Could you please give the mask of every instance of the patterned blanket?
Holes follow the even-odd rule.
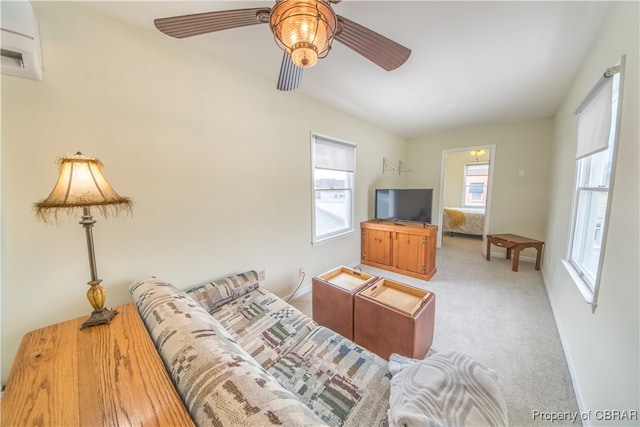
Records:
[[[406,427],[457,426],[506,426],[508,422],[506,406],[501,394],[495,373],[480,362],[458,352],[436,353],[423,360],[413,360],[392,353],[389,363],[389,369],[392,374],[389,416],[389,425]]]

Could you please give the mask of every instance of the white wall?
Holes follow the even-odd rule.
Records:
[[[597,420],[596,410],[638,410],[640,400],[639,307],[640,289],[639,260],[639,140],[638,122],[639,112],[639,2],[618,2],[612,9],[581,70],[555,118],[551,195],[543,270],[549,295],[563,341],[581,408],[585,411],[592,410],[591,425],[607,424],[606,420]],[[626,53],[626,69],[615,182],[598,305],[593,314],[559,260],[566,255],[571,213],[571,203],[574,178],[577,123],[573,111],[606,69],[614,64]],[[607,423],[614,425],[637,425],[637,420],[628,422],[616,421]]]
[[[514,233],[542,240],[545,235],[548,188],[550,184],[549,177],[549,164],[553,127],[551,118],[531,121],[501,125],[461,129],[411,140],[408,145],[408,158],[412,159],[414,172],[407,174],[408,186],[425,186],[434,188],[434,200],[439,200],[439,194],[442,154],[443,150],[495,144],[494,179],[492,189],[492,201],[489,233]],[[525,170],[524,178],[518,175],[520,168]],[[433,218],[438,218],[435,205]]]
[[[84,232],[77,218],[63,219],[58,227],[37,223],[31,205],[49,194],[57,178],[56,158],[79,151],[98,158],[105,164],[105,174],[117,192],[135,199],[133,218],[99,220],[94,229],[98,274],[107,290],[109,307],[130,301],[128,284],[149,274],[161,277],[181,288],[249,269],[266,269],[267,279],[262,285],[280,295],[290,294],[297,283],[299,266],[304,268],[309,278],[335,266],[359,260],[360,232],[313,248],[310,244],[311,234],[310,131],[357,143],[356,200],[356,221],[366,220],[373,214],[372,189],[378,186],[401,186],[404,177],[382,173],[382,157],[404,158],[406,140],[315,102],[299,93],[277,92],[274,80],[267,80],[156,32],[144,31],[70,2],[34,3],[42,41],[44,81],[35,81],[2,75],[2,304],[2,383],[6,381],[20,338],[30,330],[91,313],[85,295],[89,273]]]

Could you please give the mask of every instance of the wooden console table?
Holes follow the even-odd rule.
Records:
[[[490,248],[491,244],[501,247],[506,248],[506,259],[511,259],[511,251],[514,251],[512,271],[516,272],[518,271],[520,251],[526,248],[535,248],[537,252],[535,267],[536,270],[540,270],[542,248],[545,242],[513,234],[487,234],[487,252],[486,259],[490,261]]]
[[[121,426],[125,425],[190,426],[194,424],[174,387],[133,303],[116,307],[119,312],[109,324],[80,329],[87,316],[53,325],[27,333],[23,338],[13,364],[1,402],[1,426]]]

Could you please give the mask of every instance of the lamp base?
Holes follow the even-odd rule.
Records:
[[[117,310],[110,310],[104,307],[98,310],[94,310],[91,315],[82,325],[80,329],[85,329],[83,328],[90,327],[105,324],[109,324],[111,320],[118,312]]]

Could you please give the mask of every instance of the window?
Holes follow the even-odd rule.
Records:
[[[466,207],[473,207],[484,208],[486,205],[489,164],[487,163],[472,163],[470,164],[465,164],[464,174],[464,186],[463,205]]]
[[[355,165],[355,145],[312,134],[312,141],[313,199],[313,228],[312,243],[317,243],[335,237],[340,236],[353,231],[354,201],[353,193]]]
[[[579,115],[576,163],[575,189],[573,203],[573,217],[568,254],[569,270],[585,298],[595,310],[600,279],[600,272],[605,250],[608,210],[613,182],[615,167],[616,138],[618,125],[618,114],[620,102],[620,66],[609,70],[587,96],[575,112]]]

